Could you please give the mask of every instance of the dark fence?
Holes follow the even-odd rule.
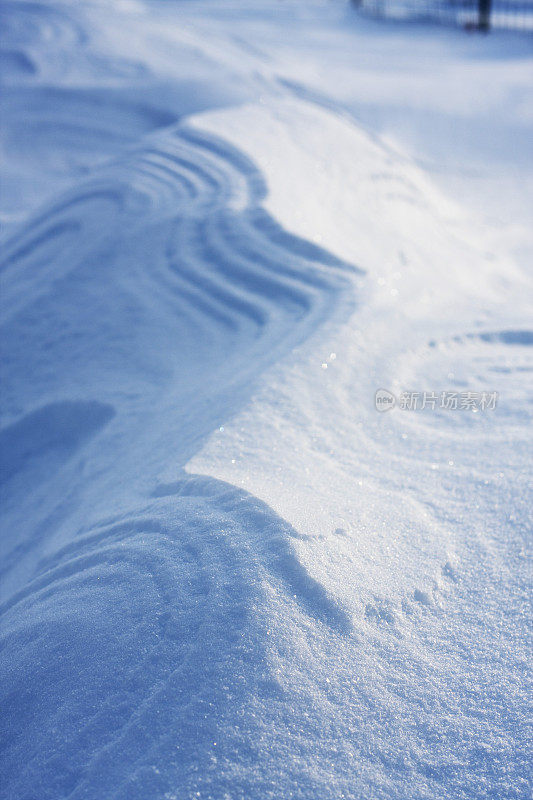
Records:
[[[363,11],[372,15],[401,20],[430,20],[459,26],[470,29],[488,30],[492,28],[499,29],[511,29],[533,32],[533,0],[354,0],[354,4]]]

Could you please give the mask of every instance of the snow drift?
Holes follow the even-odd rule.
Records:
[[[74,4],[3,2],[4,196],[2,200],[2,552],[0,684],[3,720],[1,765],[5,798],[303,798],[526,798],[530,789],[527,746],[528,434],[531,371],[530,282],[520,260],[531,245],[521,220],[501,218],[499,232],[447,194],[413,157],[377,133],[379,117],[397,121],[397,108],[372,116],[359,96],[361,82],[348,80],[354,43],[380,42],[380,27],[346,18],[340,5],[167,3]],[[500,405],[487,413],[433,411],[376,413],[372,399],[377,388],[500,392]],[[427,31],[414,41],[440,41],[442,64],[456,64],[461,34]],[[509,45],[499,39],[481,44],[488,74]],[[521,81],[510,57],[502,84],[513,98]],[[413,47],[407,30],[389,35],[403,59]],[[337,52],[329,88],[319,61]],[[397,78],[392,64],[382,77],[387,95]],[[520,139],[520,112],[507,123]],[[458,175],[473,195],[477,183]]]

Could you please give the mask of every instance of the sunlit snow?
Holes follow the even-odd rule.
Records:
[[[118,2],[5,0],[0,4],[2,310],[1,535],[0,795],[7,800],[319,800],[525,798],[531,797],[529,718],[532,343],[532,196],[533,46],[526,34],[497,32],[485,36],[435,26],[364,19],[344,0],[123,0]]]

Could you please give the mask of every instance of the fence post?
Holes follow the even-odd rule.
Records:
[[[483,31],[488,32],[490,28],[490,24],[491,10],[492,0],[478,0],[478,26],[479,30]]]

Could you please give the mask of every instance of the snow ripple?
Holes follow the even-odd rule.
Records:
[[[182,387],[206,361],[233,382],[242,373],[258,372],[273,359],[279,345],[284,350],[310,335],[331,314],[349,306],[356,269],[318,247],[284,231],[261,206],[266,190],[261,174],[245,156],[224,141],[180,125],[147,139],[145,144],[104,169],[40,213],[7,243],[0,267],[5,276],[7,340],[13,343],[6,357],[15,374],[20,367],[17,337],[27,337],[26,317],[34,317],[34,366],[41,392],[48,390],[56,396],[60,388],[51,364],[72,360],[72,336],[77,341],[75,372],[84,374],[87,387],[112,372],[112,385],[118,388],[131,360],[143,364],[146,380],[153,384],[156,371],[167,381],[178,375]],[[71,333],[68,340],[56,334],[61,325]],[[207,381],[200,375],[196,391]],[[106,360],[95,342],[108,352]],[[131,322],[137,329],[132,343]],[[101,288],[95,297],[94,282]]]

